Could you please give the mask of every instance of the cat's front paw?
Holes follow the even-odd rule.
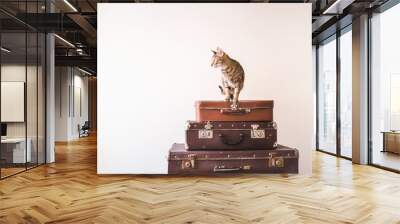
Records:
[[[233,110],[237,110],[238,108],[238,104],[236,103],[232,103],[231,106],[232,111]]]

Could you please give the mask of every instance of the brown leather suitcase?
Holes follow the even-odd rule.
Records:
[[[275,150],[256,150],[234,151],[187,151],[184,144],[176,144],[175,142],[169,152],[168,174],[179,174],[183,175],[187,174],[194,175],[211,175],[219,173],[293,173],[298,174],[298,163],[299,155],[298,150],[279,145]]]
[[[214,121],[202,122],[188,121],[186,132],[186,142],[188,150],[239,150],[244,149],[248,150],[263,149],[272,149],[276,147],[277,135],[276,122],[263,122],[259,121],[247,122],[226,122]]]
[[[196,121],[260,121],[273,121],[273,101],[263,100],[245,100],[243,101],[239,101],[239,107],[236,109],[232,109],[230,106],[230,102],[220,101],[196,101]]]

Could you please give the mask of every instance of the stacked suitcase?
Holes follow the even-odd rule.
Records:
[[[277,144],[277,126],[273,119],[273,101],[241,101],[238,109],[231,109],[229,102],[219,101],[198,101],[196,104],[196,121],[190,121],[187,123],[186,136],[186,144],[174,144],[170,150],[169,157],[168,174],[208,174],[228,172],[251,173],[298,173],[298,150],[283,146]]]

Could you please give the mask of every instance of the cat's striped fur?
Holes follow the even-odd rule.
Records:
[[[235,60],[231,58],[221,49],[217,47],[217,51],[213,51],[213,54],[211,66],[217,68],[221,68],[222,76],[222,88],[220,85],[221,92],[225,97],[225,101],[232,101],[232,107],[237,108],[238,106],[238,102],[239,94],[243,87],[244,83],[245,74],[243,69],[241,65]]]

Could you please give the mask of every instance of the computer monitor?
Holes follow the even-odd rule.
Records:
[[[1,135],[2,137],[6,137],[7,135],[7,124],[5,123],[1,123]]]

